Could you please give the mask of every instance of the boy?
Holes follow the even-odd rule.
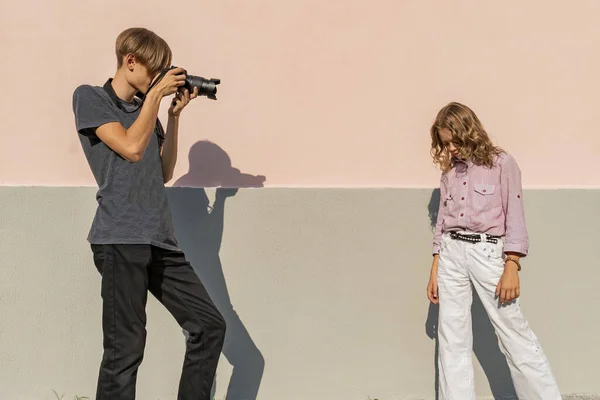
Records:
[[[179,88],[185,83],[184,69],[178,68],[159,74],[170,66],[172,55],[168,44],[153,32],[143,28],[131,28],[122,32],[116,39],[117,72],[103,87],[83,85],[76,89],[73,96],[73,108],[77,129],[83,150],[99,187],[97,194],[98,207],[88,238],[93,251],[95,264],[102,277],[101,290],[103,302],[102,321],[104,340],[104,353],[100,368],[96,400],[134,400],[137,371],[144,354],[147,291],[151,292],[169,311],[188,334],[186,352],[179,388],[178,400],[208,400],[225,334],[225,322],[180,249],[175,238],[164,184],[172,178],[177,156],[178,125],[181,112],[197,94],[197,87],[192,94]],[[166,135],[157,117],[162,97],[175,95],[170,107]],[[143,103],[135,98],[138,93],[145,95]]]

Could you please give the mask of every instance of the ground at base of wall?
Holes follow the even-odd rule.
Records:
[[[593,395],[577,394],[573,394],[571,395],[563,395],[563,400],[600,400],[600,395]]]
[[[580,394],[572,394],[568,395],[563,395],[563,400],[600,400],[600,395]],[[500,396],[498,397],[477,397],[478,400],[520,400],[514,396]],[[385,400],[383,399],[372,399],[375,400]]]
[[[563,400],[600,400],[600,395],[569,395],[563,397]]]
[[[600,400],[600,395],[578,394],[573,394],[569,395],[563,395],[563,400]],[[504,396],[502,397],[490,397],[478,398],[481,400],[518,400],[517,397],[511,396]]]
[[[574,394],[572,395],[565,395],[563,396],[563,400],[600,400],[600,395],[578,394]]]

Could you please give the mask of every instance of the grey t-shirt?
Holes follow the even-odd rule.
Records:
[[[97,127],[110,122],[120,122],[126,129],[130,127],[139,115],[139,110],[132,113],[125,112],[134,110],[138,105],[120,100],[124,110],[116,106],[104,88],[96,86],[82,85],[75,90],[73,96],[73,108],[78,135],[84,152],[99,188],[96,196],[98,207],[87,240],[93,244],[149,244],[170,250],[179,250],[174,231],[163,178],[160,154],[160,147],[165,134],[158,120],[154,132],[142,159],[135,163],[127,161],[100,140],[95,133]]]

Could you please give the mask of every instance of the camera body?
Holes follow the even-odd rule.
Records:
[[[185,70],[186,79],[185,84],[181,88],[189,89],[188,90],[190,94],[191,94],[196,86],[198,89],[198,96],[205,96],[210,99],[216,100],[217,87],[216,86],[220,84],[220,79],[215,79],[213,78],[209,79],[199,76],[190,75]],[[176,66],[171,66],[168,70],[172,69],[177,68]]]

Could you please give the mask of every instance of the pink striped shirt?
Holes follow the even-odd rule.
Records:
[[[502,153],[497,159],[493,168],[475,165],[471,162],[457,161],[450,171],[442,174],[440,182],[440,205],[433,243],[433,254],[438,254],[443,233],[451,231],[468,231],[476,233],[485,233],[493,235],[505,236],[505,242],[504,251],[520,253],[523,257],[527,255],[529,245],[524,213],[521,177],[521,172],[515,159],[509,153]]]

